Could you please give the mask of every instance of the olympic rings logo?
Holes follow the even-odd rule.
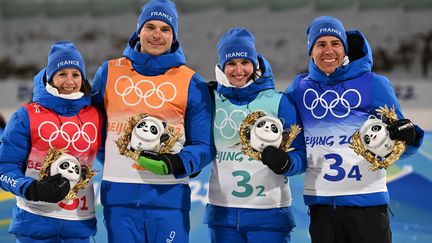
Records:
[[[50,147],[58,147],[62,142],[67,144],[62,148],[58,149],[68,149],[71,144],[74,149],[79,152],[85,152],[89,150],[91,145],[96,142],[97,136],[97,129],[95,125],[91,122],[87,122],[80,128],[76,123],[70,122],[66,122],[62,124],[60,128],[54,123],[50,121],[44,121],[38,128],[38,135],[43,141],[48,142]],[[42,131],[48,132],[49,136],[44,138]],[[71,132],[70,131],[74,132],[72,136],[70,136]],[[69,129],[66,131],[67,127]],[[91,136],[90,134],[86,132],[90,132]]]
[[[327,90],[320,95],[313,89],[310,88],[305,91],[303,98],[303,103],[306,109],[310,110],[313,117],[317,119],[322,119],[327,115],[329,111],[334,117],[339,118],[343,118],[349,115],[352,109],[359,107],[361,103],[361,95],[357,90],[353,89],[349,89],[343,92],[341,96],[336,91],[332,90]],[[339,103],[342,106],[338,106]],[[346,97],[349,96],[349,99]],[[336,112],[337,109],[339,112]],[[310,101],[312,97],[312,101]]]
[[[169,82],[165,82],[156,87],[152,81],[148,80],[142,80],[138,81],[135,85],[130,77],[126,76],[121,76],[116,80],[115,85],[115,91],[117,95],[121,96],[124,103],[129,106],[135,106],[139,104],[143,100],[146,105],[154,109],[162,107],[166,102],[169,102],[175,99],[177,92],[176,88],[173,84]],[[120,90],[120,86],[121,80],[125,80],[128,82],[127,87]],[[167,95],[161,90],[165,86],[169,88],[164,88],[164,90],[171,89],[167,91],[172,91],[171,97],[167,97]],[[150,104],[149,99],[156,95],[156,100],[161,100],[155,104]],[[139,87],[142,86],[148,86],[146,87]]]
[[[219,131],[222,137],[226,139],[230,139],[232,138],[239,132],[240,128],[240,122],[238,123],[233,119],[238,117],[237,121],[242,121],[247,115],[245,111],[239,110],[234,110],[228,115],[226,111],[224,109],[220,108],[216,110],[215,129],[216,127]],[[218,116],[218,112],[222,114],[222,116]],[[222,120],[219,118],[223,116]]]

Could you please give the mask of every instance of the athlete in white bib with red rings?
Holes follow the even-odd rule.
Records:
[[[71,158],[76,158],[81,165],[91,166],[101,143],[100,138],[101,116],[95,107],[90,106],[90,93],[91,89],[86,77],[84,61],[80,53],[73,43],[66,41],[61,41],[53,44],[48,55],[48,65],[34,77],[34,96],[32,102],[21,107],[15,112],[6,127],[0,147],[0,185],[3,190],[8,191],[17,196],[17,204],[13,211],[13,216],[9,232],[15,234],[18,242],[89,242],[91,236],[96,234],[96,221],[94,205],[94,193],[92,183],[78,192],[78,198],[71,200],[63,200],[72,186],[68,180],[60,174],[53,174],[41,180],[39,175],[42,164],[50,148],[65,149]]]

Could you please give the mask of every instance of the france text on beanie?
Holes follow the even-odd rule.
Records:
[[[348,49],[347,38],[346,34],[345,29],[342,23],[339,19],[329,16],[322,16],[314,19],[311,23],[307,30],[308,42],[308,53],[310,54],[315,43],[317,39],[323,36],[330,35],[340,39],[344,47],[346,53],[348,53]]]
[[[238,58],[242,58],[250,60],[256,69],[258,64],[256,48],[255,47],[255,38],[251,32],[244,28],[232,28],[223,34],[223,35],[218,42],[217,45],[219,61],[222,71],[223,71],[226,63],[231,60]]]
[[[137,22],[137,34],[139,34],[142,28],[145,23],[151,20],[159,20],[164,22],[171,26],[173,30],[173,41],[176,41],[178,34],[178,15],[176,9],[175,3],[169,0],[151,0],[142,7],[140,15]]]
[[[77,68],[81,73],[83,80],[86,80],[85,64],[83,59],[80,53],[73,43],[68,41],[60,41],[53,44],[48,54],[48,62],[46,70],[46,77],[48,82],[52,80],[53,76],[60,70],[64,68],[70,67]]]

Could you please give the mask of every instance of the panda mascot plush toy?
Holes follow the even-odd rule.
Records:
[[[391,153],[395,144],[394,140],[390,139],[389,133],[387,129],[387,125],[382,120],[375,117],[375,116],[371,115],[362,126],[359,131],[361,140],[365,148],[377,156],[384,158]]]
[[[279,119],[269,116],[263,116],[256,120],[253,126],[250,130],[250,146],[255,150],[261,152],[263,151],[265,147],[269,146],[273,146],[279,148],[282,141],[283,133],[283,127],[282,123]]]
[[[130,143],[131,150],[138,151],[157,151],[160,147],[162,143],[166,141],[169,137],[165,131],[166,123],[154,117],[146,116],[140,120],[134,127],[132,131]]]
[[[71,189],[77,184],[83,175],[83,172],[80,164],[77,158],[69,154],[63,153],[60,157],[53,162],[50,167],[50,175],[55,175],[59,173],[65,178],[69,180]]]

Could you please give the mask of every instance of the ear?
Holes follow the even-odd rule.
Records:
[[[250,141],[250,137],[252,137],[250,135],[251,129],[247,129],[246,134],[247,139]]]
[[[166,142],[169,138],[169,135],[167,133],[163,133],[160,138],[160,143]]]
[[[285,124],[285,120],[283,118],[279,118],[280,122],[281,120],[282,126]],[[282,127],[282,129],[283,129],[283,128]]]

